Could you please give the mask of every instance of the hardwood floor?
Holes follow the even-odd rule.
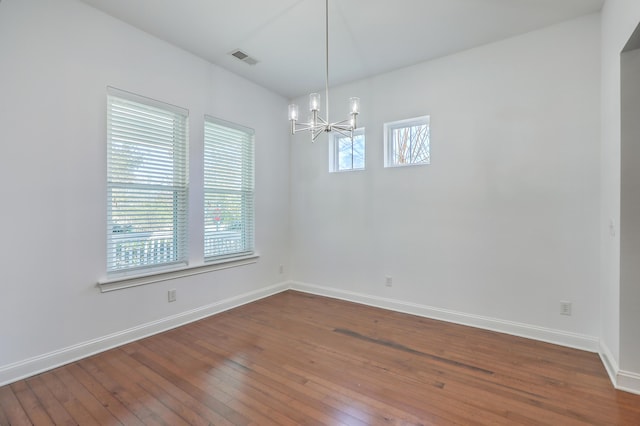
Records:
[[[640,396],[613,390],[598,355],[534,341],[291,291],[286,292],[95,356],[0,388],[0,425],[298,425],[302,424],[333,425],[452,425],[546,424],[551,425],[640,425]]]

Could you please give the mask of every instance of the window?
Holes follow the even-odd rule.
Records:
[[[363,128],[357,128],[353,134],[353,138],[334,132],[331,136],[331,140],[329,152],[330,172],[346,171],[353,170],[361,170],[365,168],[365,136]]]
[[[430,164],[430,133],[429,116],[424,116],[416,118],[389,123],[385,123],[384,128],[385,160],[385,167],[390,167],[423,164]]]
[[[107,273],[136,270],[142,270],[186,262],[187,206],[188,189],[187,178],[187,155],[188,111],[168,104],[109,88],[107,99],[107,151]]]
[[[254,253],[254,130],[212,117],[205,117],[204,139],[204,255],[206,260],[211,260]]]

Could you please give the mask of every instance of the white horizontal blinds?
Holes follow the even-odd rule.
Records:
[[[252,253],[254,250],[254,130],[211,117],[205,117],[204,136],[204,254],[206,260]]]
[[[188,112],[175,107],[110,89],[108,97],[108,159],[107,272],[114,272],[135,270],[186,262],[187,210],[187,152]]]

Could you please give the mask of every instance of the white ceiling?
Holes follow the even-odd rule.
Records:
[[[325,32],[325,0],[80,0],[115,17],[289,98],[324,88]],[[330,85],[337,85],[410,65],[502,39],[600,10],[604,0],[329,0]],[[260,62],[251,66],[232,57],[229,53],[239,48]]]

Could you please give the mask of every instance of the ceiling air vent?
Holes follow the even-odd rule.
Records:
[[[239,49],[237,49],[231,52],[232,57],[233,56],[239,60],[240,60],[250,65],[254,65],[258,63],[258,61]]]

